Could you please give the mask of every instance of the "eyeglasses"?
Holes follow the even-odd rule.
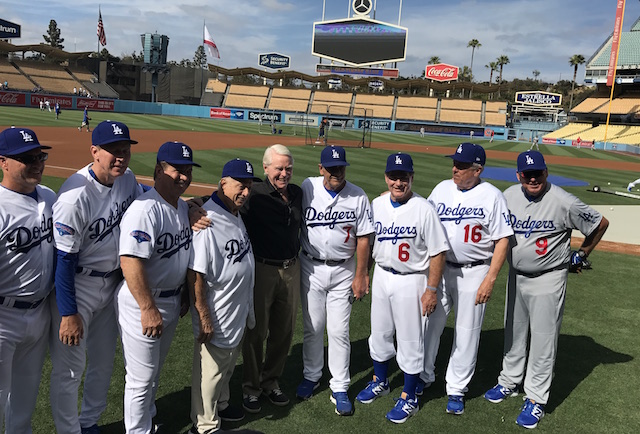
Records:
[[[37,162],[45,162],[48,158],[48,153],[42,152],[40,154],[32,155],[28,155],[24,154],[20,155],[9,156],[7,157],[20,162],[23,164],[28,165],[33,164]]]

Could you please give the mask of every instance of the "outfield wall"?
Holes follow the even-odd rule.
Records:
[[[0,105],[38,108],[41,101],[49,100],[52,109],[56,102],[60,104],[62,110],[83,110],[86,106],[90,111],[175,116],[258,122],[260,112],[264,114],[265,110],[238,108],[227,108],[146,102],[126,100],[84,97],[64,95],[55,95],[25,92],[0,91]],[[364,122],[369,123],[374,131],[379,131],[419,134],[422,126],[428,134],[451,135],[474,138],[488,138],[493,130],[495,139],[506,140],[508,128],[497,126],[463,125],[455,124],[431,123],[414,121],[381,119],[377,118],[369,119],[356,116],[352,117],[333,115],[309,114],[310,125],[319,125],[323,118],[339,119],[353,119],[353,128],[362,128]],[[640,147],[631,145],[608,143],[605,149],[640,154]],[[279,111],[273,111],[274,122],[289,124],[294,113]],[[594,149],[604,149],[604,143],[596,141]],[[559,140],[556,145],[571,146]]]

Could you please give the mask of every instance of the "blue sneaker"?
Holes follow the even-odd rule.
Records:
[[[371,380],[367,385],[365,389],[364,389],[357,395],[356,400],[364,404],[368,404],[372,402],[377,398],[388,394],[390,390],[388,380],[381,382],[375,380]]]
[[[410,417],[416,413],[419,409],[418,403],[416,399],[408,399],[398,398],[396,404],[393,409],[386,414],[386,418],[390,421],[397,424],[403,423]]]
[[[347,392],[332,392],[330,399],[331,402],[336,405],[335,413],[342,416],[349,416],[353,414],[354,410],[353,406],[348,396]]]
[[[499,403],[509,396],[517,396],[518,394],[515,388],[513,389],[509,389],[498,384],[484,394],[485,399],[493,403]]]
[[[536,428],[537,424],[544,415],[544,406],[536,403],[528,398],[524,402],[521,412],[516,421],[517,424],[525,428],[530,429]]]
[[[446,409],[446,412],[450,414],[459,415],[464,413],[464,397],[460,395],[448,395],[448,401]]]
[[[312,397],[313,393],[319,386],[319,381],[315,382],[304,378],[302,382],[298,386],[296,392],[296,396],[301,399],[306,400],[310,399]]]
[[[101,431],[100,430],[97,424],[95,424],[93,425],[85,428],[81,428],[81,434],[100,434]]]
[[[427,383],[421,379],[419,379],[416,386],[416,390],[415,392],[416,396],[422,396],[424,392],[424,388],[425,389],[430,387],[432,383],[431,382]]]

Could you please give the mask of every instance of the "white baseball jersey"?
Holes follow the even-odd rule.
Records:
[[[451,249],[447,253],[447,260],[455,263],[466,264],[481,260],[488,260],[493,256],[494,242],[514,234],[510,224],[508,208],[503,193],[492,185],[483,181],[470,190],[460,191],[454,181],[450,179],[441,182],[435,187],[427,200],[434,206],[445,229]]]
[[[0,186],[0,245],[2,245],[0,267],[0,296],[16,298],[28,302],[36,301],[47,296],[53,287],[54,247],[52,209],[56,196],[52,190],[47,187],[36,185],[37,201],[27,195],[21,194]]]
[[[58,199],[53,207],[56,245],[57,249],[69,253],[79,253],[78,266],[102,272],[108,272],[119,268],[118,243],[120,231],[119,224],[121,219],[128,207],[142,191],[133,173],[129,168],[122,176],[116,177],[113,186],[109,187],[98,182],[90,173],[91,163],[67,179],[60,189]]]
[[[240,344],[248,316],[253,314],[253,293],[255,266],[253,252],[247,231],[240,215],[235,216],[213,200],[208,200],[203,207],[213,225],[193,234],[193,256],[189,263],[189,268],[203,275],[208,289],[207,296],[214,332],[210,343],[220,348],[235,348]],[[197,311],[192,306],[192,323],[196,337],[200,329]]]
[[[324,177],[305,178],[301,186],[303,193],[302,207],[303,211],[303,220],[301,241],[302,249],[314,257],[320,259],[331,259],[335,260],[352,258],[356,249],[356,237],[374,233],[372,214],[368,198],[364,190],[347,181],[343,189],[333,197],[323,185]]]
[[[568,263],[570,258],[570,238],[572,229],[577,229],[586,236],[593,232],[598,226],[603,216],[597,211],[585,204],[575,196],[548,182],[547,191],[531,201],[524,193],[520,183],[507,189],[504,194],[510,211],[511,224],[515,234],[516,243],[512,248],[508,256],[510,265],[520,271],[532,273],[548,270]]]
[[[416,273],[426,271],[429,265],[430,257],[450,249],[443,227],[433,206],[425,199],[414,192],[411,198],[405,203],[397,208],[393,206],[390,195],[379,196],[372,201],[372,206],[376,236],[373,251],[373,258],[379,266],[389,268],[401,273]]]
[[[176,289],[185,282],[187,268],[193,252],[192,245],[192,233],[189,222],[187,203],[178,199],[178,211],[162,198],[158,192],[153,188],[140,196],[131,204],[125,213],[120,224],[120,237],[119,256],[128,255],[140,258],[146,259],[145,266],[149,288],[154,289]],[[128,290],[126,280],[123,286]]]

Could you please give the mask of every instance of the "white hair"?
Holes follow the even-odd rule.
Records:
[[[265,151],[262,162],[266,166],[270,165],[272,160],[272,152],[279,155],[287,156],[291,159],[292,165],[294,160],[292,155],[290,151],[286,146],[279,144],[275,144],[268,147]]]

